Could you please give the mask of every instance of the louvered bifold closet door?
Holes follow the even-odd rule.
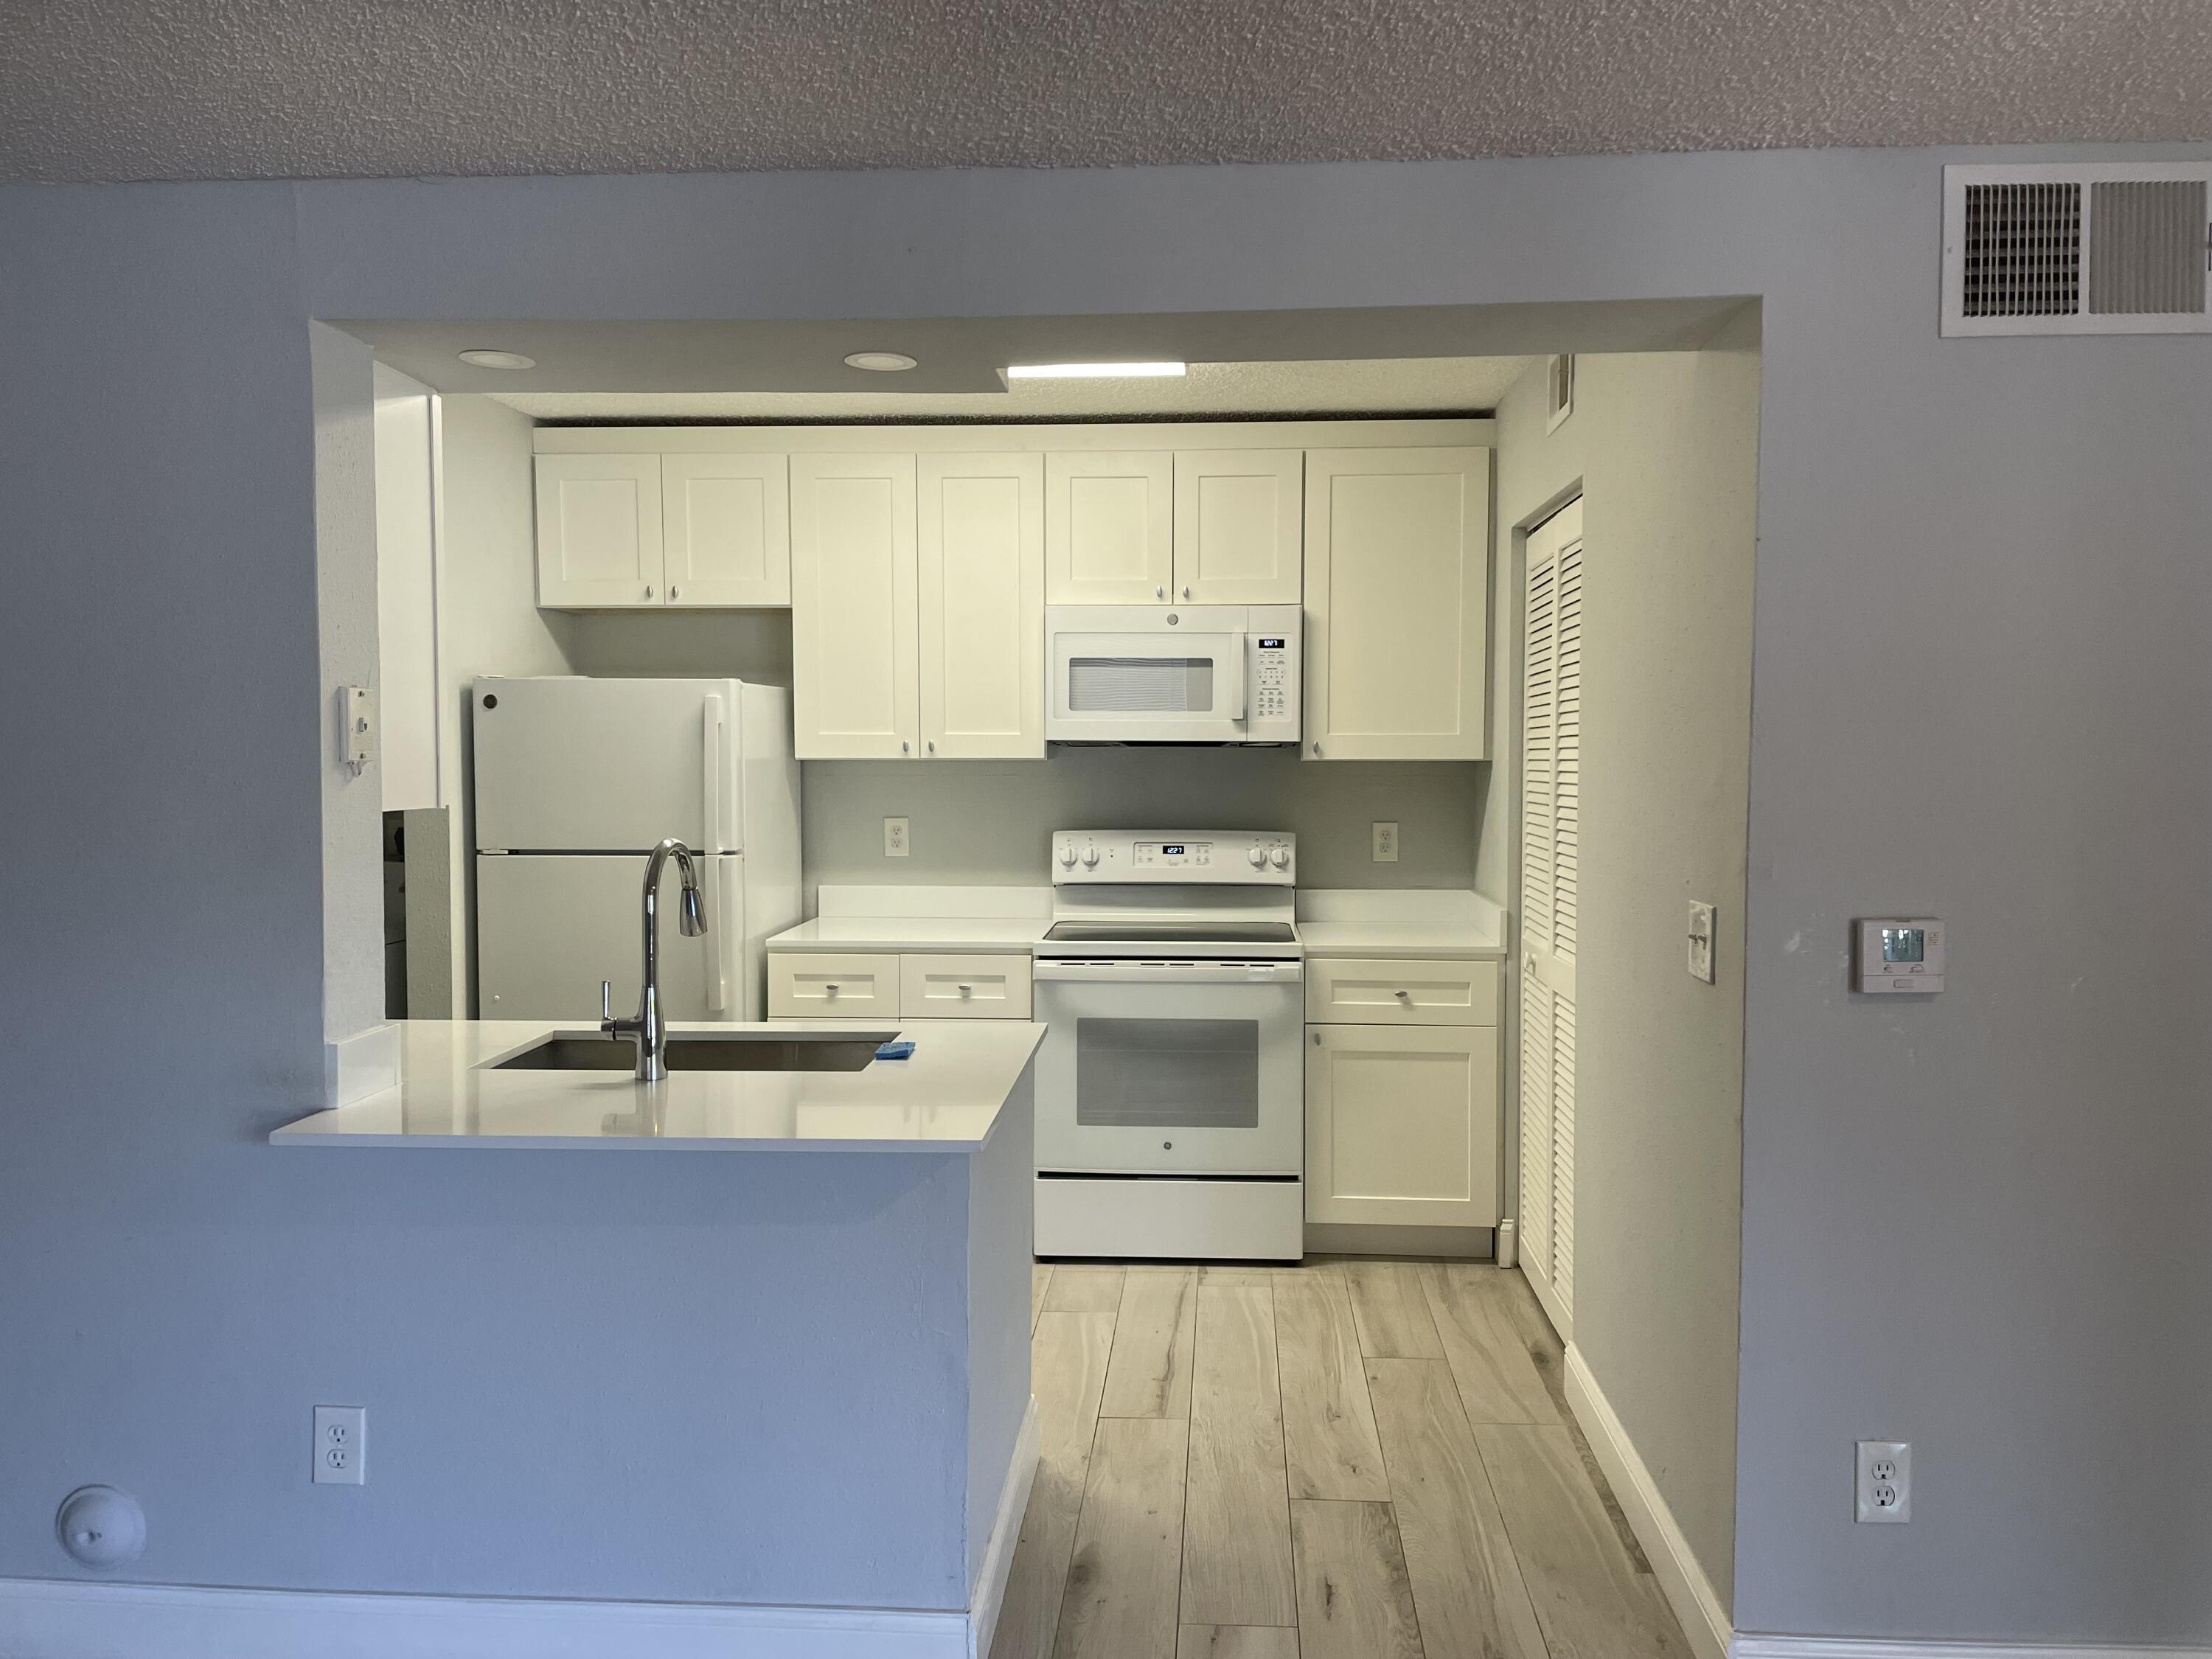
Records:
[[[1525,946],[1521,999],[1521,1261],[1557,1320],[1571,1315],[1573,1279],[1575,1098],[1575,954],[1579,928],[1580,758],[1583,589],[1581,504],[1577,501],[1533,532],[1528,538],[1522,708],[1522,917]]]

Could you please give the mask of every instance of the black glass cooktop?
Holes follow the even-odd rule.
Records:
[[[1284,923],[1194,922],[1135,921],[1090,923],[1061,921],[1054,924],[1044,937],[1048,942],[1084,943],[1174,944],[1194,942],[1231,944],[1291,944],[1296,938],[1291,925]]]

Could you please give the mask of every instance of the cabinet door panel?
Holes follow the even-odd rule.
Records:
[[[1175,456],[1174,591],[1178,600],[1200,604],[1295,604],[1300,601],[1303,576],[1301,494],[1304,453],[1297,450],[1178,451]]]
[[[918,752],[915,456],[910,454],[815,453],[792,458],[793,616],[795,742],[799,758],[909,757]]]
[[[1310,451],[1305,474],[1306,757],[1326,759],[1480,759],[1486,754],[1489,451],[1474,448]]]
[[[1310,1025],[1307,1052],[1308,1219],[1314,1222],[1494,1227],[1498,1218],[1498,1051],[1496,1029],[1346,1025]]]
[[[1043,751],[1043,459],[1033,453],[922,454],[917,463],[921,720],[925,757],[1042,757]]]
[[[659,604],[663,588],[663,536],[660,458],[658,454],[540,455],[535,458],[538,605],[549,608],[612,608]]]
[[[670,603],[682,606],[782,606],[791,603],[787,459],[781,453],[669,454],[661,458],[665,535],[665,571]]]
[[[1047,456],[1047,599],[1049,603],[1150,604],[1167,602],[1173,580],[1172,451],[1054,453]]]

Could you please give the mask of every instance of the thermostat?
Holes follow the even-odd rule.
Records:
[[[1944,924],[1936,919],[1863,919],[1856,922],[1856,989],[1868,994],[1924,994],[1940,992],[1944,987]]]

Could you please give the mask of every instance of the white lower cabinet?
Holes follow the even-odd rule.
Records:
[[[770,1018],[896,1018],[900,1013],[899,956],[889,954],[772,953],[768,957]]]
[[[1031,965],[1029,955],[1018,952],[951,953],[947,952],[846,953],[799,950],[769,953],[769,1014],[770,1018],[939,1019],[945,1018],[1030,1018],[1031,1009]]]
[[[1373,1024],[1340,1006],[1306,1030],[1307,1220],[1316,1223],[1492,1228],[1498,1219],[1498,1030],[1493,976],[1486,1005],[1437,1011],[1436,1024],[1411,1024],[1404,1006],[1377,1006]],[[1495,975],[1493,963],[1399,963],[1401,982],[1419,987]],[[1309,963],[1309,975],[1325,984],[1371,980],[1379,963]]]

